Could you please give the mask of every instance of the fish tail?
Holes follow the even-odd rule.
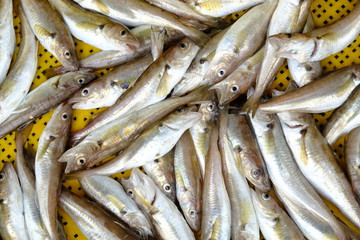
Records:
[[[250,114],[251,112],[251,116],[254,117],[258,108],[260,103],[259,102],[257,99],[252,96],[251,96],[244,105],[242,109],[242,111]]]
[[[43,72],[42,70],[42,74],[47,78],[51,78],[55,76],[63,74],[69,71],[63,66],[55,66],[57,67],[52,67],[44,70]]]

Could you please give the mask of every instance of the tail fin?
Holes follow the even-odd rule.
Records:
[[[66,70],[64,66],[60,65],[60,66],[53,67],[46,69],[41,73],[47,78],[51,78],[55,76],[63,74],[69,71],[67,70]]]

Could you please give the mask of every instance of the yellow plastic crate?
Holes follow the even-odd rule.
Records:
[[[346,15],[353,9],[358,0],[314,0],[311,7],[312,14],[317,27],[328,25]],[[321,61],[324,73],[348,66],[354,64],[360,64],[360,36],[355,40],[345,49]],[[38,52],[38,66],[36,76],[30,89],[32,90],[48,79],[40,72],[50,67],[59,65],[58,60],[46,50],[43,46],[39,45]],[[16,156],[16,152],[14,138],[14,134],[12,133],[0,139],[0,170],[6,161],[14,163]],[[72,118],[72,131],[76,131],[84,127],[90,120],[93,116],[107,108],[101,108],[90,110],[74,110]],[[60,208],[59,212],[67,235],[67,239],[72,240],[83,240],[87,239],[77,227],[73,220],[63,211]],[[32,130],[27,140],[36,150],[39,138],[47,122],[51,118],[52,110],[36,120]],[[279,71],[274,82],[269,90],[273,89],[284,90],[291,78],[285,62]],[[75,39],[77,58],[82,59],[100,51],[94,47]],[[69,189],[80,196],[84,195],[77,180],[69,180],[62,183]],[[346,136],[342,137],[334,144],[333,149],[338,156],[340,160],[343,160],[344,152],[344,141]],[[360,233],[360,229],[358,229],[349,222],[339,211],[335,206],[325,201],[334,214],[342,220],[355,231]],[[330,116],[332,111],[320,114],[314,114],[318,126],[322,127]],[[14,22],[16,33],[17,43],[20,43],[20,22],[18,17],[14,16]],[[117,180],[123,177],[129,177],[129,170],[123,174],[121,173],[111,176]],[[241,16],[241,13],[235,13],[225,19],[232,22]],[[101,76],[107,73],[111,69],[103,69],[105,70],[95,71],[96,75]],[[17,53],[19,47],[16,47],[15,54]]]

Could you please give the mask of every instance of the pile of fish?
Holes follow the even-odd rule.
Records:
[[[0,0],[0,137],[16,131],[16,167],[6,161],[0,174],[0,234],[4,240],[57,240],[67,238],[57,212],[60,207],[72,217],[78,227],[88,239],[159,239],[180,240],[197,239],[199,230],[201,240],[258,240],[261,232],[266,239],[308,240],[341,240],[360,239],[359,235],[333,215],[323,199],[335,205],[354,228],[360,229],[360,65],[356,64],[323,75],[319,61],[343,49],[360,35],[360,3],[355,4],[350,13],[329,25],[317,29],[310,13],[311,0],[21,0]],[[45,70],[48,80],[29,92],[37,67],[37,40],[63,65]],[[109,106],[80,131],[70,133],[72,109],[91,109]],[[36,152],[26,140],[34,120],[54,108],[54,112],[40,137]],[[284,91],[266,91],[286,60],[293,80]],[[77,59],[72,36],[103,51],[81,60]],[[19,51],[10,68],[15,42],[12,8],[21,20],[21,41]],[[345,147],[345,162],[340,162],[330,147],[339,137],[349,133]],[[86,197],[80,197],[62,186],[63,179],[78,179]],[[321,132],[312,114],[335,110]],[[230,26],[223,17],[240,10],[248,10]],[[130,177],[119,182],[108,176],[132,169]],[[93,70],[115,67],[109,73],[96,79]]]

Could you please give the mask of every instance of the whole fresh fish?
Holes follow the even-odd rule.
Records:
[[[69,71],[74,71],[78,70],[79,64],[76,55],[74,43],[70,32],[60,16],[47,0],[19,0],[24,10],[26,17],[33,32],[42,45],[52,54],[56,57],[63,66]],[[37,49],[35,46],[35,52]]]
[[[215,102],[205,102],[200,105],[198,112],[202,114],[202,118],[193,126],[189,129],[192,139],[194,143],[196,153],[202,177],[204,180],[205,173],[206,157],[208,153],[210,146],[210,137],[213,126],[218,114],[218,109]]]
[[[176,198],[176,185],[174,167],[174,150],[172,150],[163,156],[158,158],[143,165],[143,168],[145,172],[154,182],[164,194],[168,197],[174,202]]]
[[[19,181],[16,173],[14,168],[10,162],[5,162],[2,169],[0,173],[0,197],[1,201],[0,208],[0,233],[1,237],[5,240],[29,240],[27,233],[24,215],[23,208],[23,196]]]
[[[131,33],[140,41],[140,47],[135,50],[136,51],[130,53],[116,50],[111,50],[101,51],[80,60],[79,61],[80,68],[89,68],[95,70],[99,70],[101,69],[115,67],[128,62],[132,60],[145,55],[150,52],[151,48],[151,28],[160,29],[151,25],[141,25],[138,27],[131,29]],[[166,29],[165,38],[165,46],[167,46],[174,41],[179,41],[184,35],[176,31],[170,29]],[[58,75],[68,72],[67,69],[60,65],[56,67],[46,69],[42,73],[49,78]]]
[[[17,129],[17,128],[26,126],[44,113],[48,111],[55,106],[68,98],[74,92],[94,79],[95,75],[87,70],[80,70],[76,72],[70,72],[60,76],[57,76],[46,81],[29,93],[15,110],[9,118],[0,125],[0,136],[2,137],[8,133]]]
[[[225,79],[214,85],[210,89],[216,90],[217,95],[219,99],[219,105],[224,106],[235,99],[242,94],[246,93],[250,87],[254,85],[256,80],[256,76],[260,68],[263,59],[264,53],[264,46],[256,53],[251,57],[244,62],[228,76]]]
[[[298,239],[296,240],[305,239],[299,229],[293,221],[287,214],[278,204],[274,198],[268,193],[262,192],[257,189],[256,192],[251,189],[252,198],[255,208],[256,212],[259,222],[261,231],[264,236],[267,240],[278,240],[282,239],[287,240]]]
[[[322,133],[331,146],[339,137],[348,133],[353,129],[360,126],[360,113],[359,115],[360,107],[360,87],[357,87],[349,97],[347,101],[337,109],[333,112],[330,118],[326,124]]]
[[[62,103],[55,110],[40,137],[36,154],[35,163],[36,191],[37,203],[43,223],[44,227],[52,240],[61,239],[58,233],[57,219],[57,206],[62,178],[62,163],[58,162],[58,158],[62,155],[65,150],[68,135],[70,130],[72,110],[71,105]]]
[[[221,157],[218,146],[218,137],[219,135],[217,127],[215,124],[212,128],[209,153],[207,155],[206,167],[203,190],[202,216],[201,227],[201,240],[230,240],[231,236],[231,204],[223,176],[222,169]]]
[[[131,90],[124,94],[121,98],[117,100],[115,104],[107,110],[103,112],[96,118],[92,121],[84,128],[74,134],[71,139],[72,142],[77,142],[89,134],[89,133],[110,122],[129,113],[129,111],[135,111],[165,99],[166,97],[180,80],[199,49],[190,39],[184,39],[172,47],[165,52],[145,70]]]
[[[29,159],[26,159],[23,148],[27,135],[23,133],[19,133],[21,134],[16,134],[16,169],[18,177],[20,182],[23,195],[23,204],[25,220],[28,235],[30,240],[50,240],[50,239],[45,229],[43,229],[43,225],[38,207],[36,201],[36,195],[35,176],[33,171],[29,165]]]
[[[315,29],[312,31],[305,33],[288,34],[285,32],[269,37],[269,42],[273,47],[277,57],[283,57],[297,60],[298,62],[319,61],[347,47],[350,43],[356,39],[360,33],[360,4],[356,4],[355,8],[345,17],[337,21],[330,25]]]
[[[69,0],[48,0],[58,11],[64,20],[72,34],[77,38],[97,48],[104,50],[119,50],[125,52],[133,53],[140,45],[139,40],[123,25],[101,15],[84,9],[73,2]]]
[[[313,0],[280,0],[271,18],[267,34],[268,37],[282,32],[291,33],[297,30],[302,29],[305,23],[303,14],[304,10],[303,5],[307,6],[309,9],[310,5],[308,2]],[[264,59],[261,66],[260,71],[257,76],[255,90],[252,96],[248,100],[243,107],[244,111],[252,112],[253,117],[259,104],[259,101],[265,90],[272,82],[275,76],[279,69],[282,65],[284,63],[285,59],[275,56],[276,49],[270,43],[268,39],[265,44],[265,50]]]
[[[208,39],[206,35],[194,27],[190,27],[183,24],[172,14],[157,7],[153,6],[146,2],[141,0],[134,0],[130,1],[124,0],[98,0],[94,1],[90,0],[74,0],[83,7],[99,12],[110,17],[111,18],[128,26],[138,26],[144,24],[148,24],[156,26],[160,26],[174,29],[181,32],[191,40],[200,45],[204,45]]]
[[[199,13],[210,16],[215,17],[223,17],[232,13],[233,13],[248,9],[256,5],[264,2],[264,0],[239,0],[241,1],[235,0],[192,0],[194,1],[190,1],[191,6],[193,6]]]
[[[251,183],[262,191],[267,192],[270,190],[271,186],[268,173],[262,156],[260,150],[256,141],[256,137],[252,131],[246,115],[230,114],[228,117],[228,129],[227,133],[232,144],[234,154],[241,161],[237,164],[241,171],[241,172]]]
[[[343,68],[321,77],[317,80],[306,85],[292,92],[286,93],[280,96],[276,97],[265,103],[259,105],[259,110],[269,112],[282,112],[287,111],[298,112],[319,113],[335,109],[344,103],[351,93],[360,83],[360,65],[353,65],[348,67]]]
[[[281,201],[284,205],[288,213],[291,218],[297,225],[305,237],[310,240],[316,240],[320,239],[325,240],[336,240],[338,239],[332,228],[324,221],[322,221],[314,217],[311,213],[304,211],[303,207],[299,206],[295,204],[288,198],[283,194],[281,193],[281,189],[275,189],[277,194]]]
[[[207,89],[200,89],[183,97],[173,97],[134,112],[123,118],[120,118],[102,127],[88,135],[84,140],[74,147],[68,150],[59,160],[59,161],[67,163],[65,171],[66,174],[73,173],[77,171],[84,170],[93,166],[125,148],[140,134],[151,125],[159,121],[178,108],[185,104],[195,101],[199,101],[203,100],[203,95],[207,95]]]
[[[166,29],[162,27],[160,28],[151,27],[151,53],[154,61],[155,60],[163,53]]]
[[[357,127],[350,132],[345,146],[345,157],[347,168],[348,175],[354,191],[358,198],[360,199],[360,171],[359,167],[360,163],[360,127]]]
[[[0,86],[0,123],[4,122],[16,109],[25,97],[29,90],[32,82],[35,76],[37,64],[37,42],[33,33],[20,6],[18,6],[18,14],[21,19],[21,43],[19,51],[12,67]],[[2,31],[1,36],[5,35]],[[0,55],[0,59],[2,59],[2,55]],[[4,37],[0,37],[1,40]]]
[[[104,76],[91,83],[85,87],[76,92],[68,101],[69,103],[73,104],[73,109],[91,109],[103,107],[108,107],[112,106],[121,95],[133,87],[133,86],[139,77],[152,62],[152,57],[149,55],[138,59],[124,64],[116,68]]]
[[[0,33],[1,31],[0,40],[0,85],[5,77],[8,71],[11,62],[15,47],[16,40],[15,37],[15,33],[13,25],[13,15],[12,13],[13,9],[13,5],[11,0],[0,0],[0,14],[1,18],[0,23]]]
[[[250,119],[257,138],[258,143],[266,164],[270,178],[276,189],[281,189],[282,192],[296,204],[303,207],[304,211],[311,213],[314,217],[329,224],[336,234],[339,239],[349,239],[335,218],[320,197],[302,174],[293,157],[282,131],[280,123],[276,115],[271,114],[267,114],[261,111],[257,111],[255,117]]]
[[[222,170],[225,183],[231,205],[231,239],[259,239],[259,225],[251,197],[250,189],[247,182],[246,178],[242,175],[238,166],[231,142],[228,136],[229,115],[227,112],[227,108],[226,108],[220,112],[219,146],[222,163]]]
[[[292,78],[299,87],[302,87],[313,81],[318,78],[321,74],[322,71],[321,66],[319,61],[310,61],[302,63],[292,59],[287,59],[288,67]],[[313,18],[311,14],[309,14],[308,18],[303,30],[304,33],[308,32],[314,29],[315,28],[315,24]]]
[[[59,205],[65,212],[69,214],[81,231],[88,239],[95,240],[102,240],[106,239],[117,240],[134,240],[139,239],[123,229],[119,222],[114,219],[108,215],[96,205],[72,193],[66,189],[64,189],[60,195],[59,200]]]
[[[116,157],[101,165],[92,169],[78,172],[74,174],[77,177],[87,176],[95,174],[100,175],[110,175],[144,165],[148,162],[152,161],[159,157],[162,157],[172,149],[185,131],[192,126],[201,118],[201,114],[193,111],[195,107],[189,107],[184,109],[180,108],[175,112],[171,114],[159,123],[154,126],[143,133]]]
[[[201,224],[201,216],[202,212],[201,208],[202,202],[202,178],[193,142],[190,134],[187,130],[179,140],[175,147],[174,164],[175,173],[176,179],[176,196],[181,208],[187,222],[194,231],[199,231]]]
[[[229,75],[242,63],[256,52],[261,46],[265,39],[269,23],[276,8],[279,0],[268,0],[254,7],[248,11],[235,22],[224,35],[217,46],[215,55],[211,62],[208,70],[204,77],[204,79],[212,85],[222,80]]]
[[[148,239],[148,236],[153,236],[150,224],[144,214],[140,210],[137,206],[129,197],[126,193],[121,185],[115,180],[109,177],[105,176],[96,176],[96,175],[78,179],[80,184],[85,193],[98,204],[112,213],[117,217],[129,225],[136,233],[140,238],[144,239]]]
[[[228,29],[228,27],[213,36],[206,44],[203,48],[199,50],[198,54],[195,57],[188,69],[183,76],[179,82],[174,88],[173,93],[172,91],[172,96],[179,96],[183,95],[192,90],[204,85],[207,85],[207,82],[203,77],[207,71],[211,61],[213,58],[217,45]]]
[[[176,206],[156,185],[151,179],[150,177],[143,173],[139,169],[135,168],[132,171],[130,178],[126,179],[122,177],[121,182],[129,196],[135,201],[138,206],[147,216],[150,220],[155,230],[154,234],[157,239],[170,240],[177,239],[196,240],[193,233]]]

